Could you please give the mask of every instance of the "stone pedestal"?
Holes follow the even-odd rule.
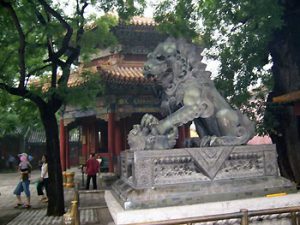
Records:
[[[296,206],[300,206],[300,193],[295,193],[277,197],[264,197],[243,199],[235,200],[214,202],[198,204],[168,207],[147,209],[129,210],[124,210],[123,208],[112,194],[111,191],[105,191],[105,199],[111,214],[116,225],[135,224],[143,224],[148,223],[161,224],[162,221],[167,221],[175,219],[186,219],[196,217],[215,215],[238,212],[242,209],[255,210]],[[263,225],[286,225],[291,224],[289,218],[283,215],[279,216],[260,217],[254,217],[250,219],[250,225],[256,224]],[[222,221],[219,223],[213,223],[215,224],[240,224],[239,220],[230,219],[232,220]],[[207,225],[212,223],[198,223]]]
[[[281,192],[291,193],[296,191],[295,184],[280,176],[277,164],[277,157],[275,145],[261,145],[249,146],[230,146],[199,148],[190,148],[166,150],[132,151],[126,151],[121,153],[121,178],[112,185],[112,193],[125,210],[152,208],[171,206],[178,206],[210,202],[231,200],[254,197],[262,197],[266,195]]]

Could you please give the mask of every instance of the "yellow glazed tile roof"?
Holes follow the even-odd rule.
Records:
[[[155,26],[157,25],[153,19],[151,18],[136,16],[135,16],[130,20],[130,24],[134,25],[145,26]]]
[[[147,84],[152,83],[155,81],[152,79],[148,79],[143,76],[143,68],[141,67],[120,66],[118,65],[111,66],[105,65],[99,65],[98,70],[103,73],[102,74],[105,80],[109,82],[122,83],[126,84],[127,83],[142,83]]]

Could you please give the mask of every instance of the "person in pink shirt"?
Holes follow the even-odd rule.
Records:
[[[22,207],[27,209],[31,208],[30,201],[30,187],[29,189],[30,181],[30,175],[32,167],[28,159],[28,155],[25,153],[21,153],[23,154],[19,154],[20,162],[18,169],[20,173],[20,180],[13,193],[16,195],[17,199],[17,203],[15,207],[16,208]],[[24,191],[27,200],[24,206],[21,200],[21,193]]]
[[[96,178],[97,174],[99,171],[99,167],[100,167],[99,163],[95,157],[95,153],[91,153],[89,158],[86,163],[86,172],[87,176],[86,189],[87,190],[89,189],[90,181],[92,177],[93,186],[93,189],[97,189],[97,185]]]

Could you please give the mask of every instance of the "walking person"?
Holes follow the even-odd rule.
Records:
[[[102,159],[100,155],[100,154],[96,156],[96,159],[99,163],[99,174],[101,171],[101,165]]]
[[[29,161],[28,160],[28,155],[25,153],[19,154],[20,162],[18,166],[18,169],[20,173],[20,180],[13,193],[16,195],[17,201],[17,206],[16,204],[15,208],[21,207],[26,208],[31,208],[30,201],[30,191],[29,187],[30,183],[30,175],[32,167]],[[26,196],[26,203],[23,205],[21,198],[21,193],[23,192],[23,190]]]
[[[48,168],[47,155],[44,154],[42,157],[41,173],[40,178],[37,185],[37,193],[41,198],[40,200],[43,202],[48,202]],[[46,195],[45,197],[44,192],[43,190],[45,188]]]
[[[16,160],[14,156],[10,154],[9,153],[8,160],[8,165],[9,169],[13,170],[14,169],[15,171],[16,165],[15,164]]]
[[[87,177],[86,186],[86,190],[90,189],[89,188],[91,177],[92,179],[93,185],[93,189],[96,190],[97,188],[97,182],[96,180],[97,174],[99,171],[99,163],[95,157],[95,153],[91,153],[89,158],[86,163],[86,171]]]

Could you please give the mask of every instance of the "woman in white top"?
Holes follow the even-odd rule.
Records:
[[[38,196],[41,196],[41,201],[46,202],[48,202],[48,169],[47,156],[44,154],[42,157],[41,175],[39,181],[37,185],[37,190]],[[43,188],[45,188],[46,194],[46,196],[44,195]]]

